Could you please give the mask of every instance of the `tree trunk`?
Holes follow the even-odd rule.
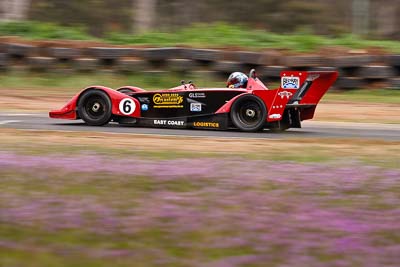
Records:
[[[393,2],[388,2],[383,4],[379,4],[376,8],[376,30],[378,35],[384,37],[395,37],[396,31],[398,29],[398,25],[396,25],[397,20],[400,9],[398,5],[395,4],[400,2],[396,1],[391,1]]]
[[[22,20],[26,20],[30,4],[30,0],[2,0],[0,8],[1,8],[1,15],[0,19],[4,21]]]
[[[366,36],[369,32],[370,14],[370,0],[353,0],[352,10],[353,14],[353,19],[352,26],[353,32],[354,34]]]
[[[137,33],[142,33],[151,30],[154,25],[154,22],[156,14],[156,8],[157,0],[135,0],[133,1],[134,9],[134,28],[133,30]]]

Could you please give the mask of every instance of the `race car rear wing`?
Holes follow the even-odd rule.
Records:
[[[296,122],[291,127],[300,127],[300,121],[310,119],[314,117],[315,110],[317,105],[323,96],[333,84],[336,80],[339,74],[335,71],[311,71],[309,72],[297,72],[297,75],[304,76],[299,80],[303,80],[300,87],[295,91],[293,95],[288,101],[284,110],[288,110],[288,114],[299,116],[299,120],[293,120],[293,117],[291,120]],[[281,88],[284,86],[282,82]]]
[[[303,81],[301,81],[301,85],[290,99],[286,105],[292,106],[297,105],[317,105],[322,97],[328,90],[336,80],[338,75],[337,71],[312,71],[308,72],[296,72],[296,74],[303,74]],[[281,87],[285,85],[282,82]]]
[[[253,91],[253,93],[261,98],[266,105],[268,112],[267,122],[270,122],[282,120],[285,110],[290,110],[294,109],[301,113],[301,120],[312,118],[317,105],[323,96],[337,79],[338,73],[335,71],[283,71],[281,74],[281,83],[280,87],[274,90],[266,90],[260,87]],[[256,84],[252,81],[251,86],[255,87]]]
[[[309,80],[308,76],[306,80],[303,84],[293,96],[288,103],[289,104],[297,104],[299,103],[310,88],[312,84],[313,80]]]

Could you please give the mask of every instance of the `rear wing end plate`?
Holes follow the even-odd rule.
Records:
[[[281,89],[286,89],[285,87],[291,86],[291,89],[298,89],[293,95],[288,102],[288,104],[310,104],[317,105],[323,96],[333,84],[336,80],[338,76],[338,71],[310,71],[308,72],[283,72],[281,77]],[[295,85],[296,80],[298,83],[296,88]],[[292,82],[291,84],[287,82]]]

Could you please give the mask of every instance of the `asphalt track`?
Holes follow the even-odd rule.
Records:
[[[127,133],[132,134],[152,135],[173,136],[215,137],[240,138],[257,138],[274,139],[297,138],[353,138],[374,139],[396,141],[400,141],[400,124],[394,124],[359,123],[345,122],[321,122],[313,120],[303,122],[303,128],[299,129],[290,129],[282,133],[273,133],[267,130],[255,133],[246,133],[234,130],[230,131],[201,130],[179,129],[151,128],[146,128],[131,126],[123,126],[113,123],[106,126],[99,127],[87,126],[81,121],[77,121],[57,120],[48,118],[47,114],[40,113],[32,114],[4,113],[0,113],[0,128],[7,128],[37,130],[72,131],[95,132]]]

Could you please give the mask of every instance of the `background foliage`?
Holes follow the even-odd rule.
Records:
[[[353,19],[360,11],[354,6],[354,2],[369,2],[368,14],[363,14],[367,17],[368,33],[370,37],[400,38],[400,0],[316,0],[312,1],[306,0],[254,0],[249,3],[242,0],[123,0],[116,1],[110,0],[68,0],[10,0],[0,3],[0,20],[12,17],[6,14],[18,11],[17,2],[26,8],[19,11],[26,14],[13,17],[19,19],[58,23],[65,26],[85,26],[94,36],[102,36],[110,31],[125,32],[134,32],[139,30],[144,22],[146,29],[153,29],[172,30],[195,23],[202,23],[225,22],[229,24],[240,24],[279,33],[288,33],[306,29],[313,33],[334,35],[352,32]]]

